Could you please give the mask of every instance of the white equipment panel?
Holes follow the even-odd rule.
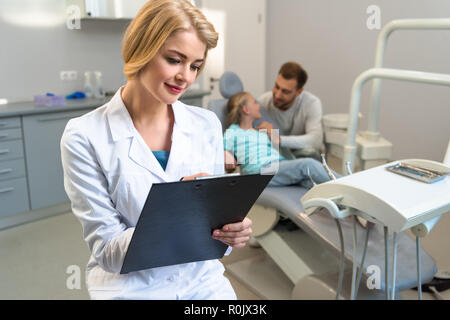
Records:
[[[312,199],[340,199],[335,203],[358,210],[357,214],[370,221],[377,222],[389,227],[392,231],[399,232],[407,229],[450,211],[450,176],[448,175],[442,180],[429,184],[390,172],[384,168],[400,162],[396,161],[390,163],[340,178],[336,180],[316,185],[300,199],[306,208],[305,202]],[[414,159],[400,161],[402,162],[433,170],[450,173],[450,167],[433,161]]]

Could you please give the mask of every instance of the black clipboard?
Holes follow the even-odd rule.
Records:
[[[228,176],[206,179],[153,184],[151,188],[136,226],[123,263],[121,274],[152,268],[206,260],[222,258],[228,247],[226,244],[212,238],[212,230],[220,228],[226,224],[242,221],[274,175],[254,175]]]

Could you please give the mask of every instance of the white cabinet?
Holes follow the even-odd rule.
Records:
[[[130,19],[134,18],[137,13],[142,6],[148,1],[146,0],[77,0],[66,0],[67,7],[72,6],[77,6],[80,10],[82,20],[83,19]]]
[[[69,201],[64,189],[62,165],[61,160],[60,141],[67,122],[72,118],[80,116],[91,110],[85,110],[48,113],[46,114],[28,115],[23,117],[23,127],[25,146],[27,173],[30,195],[31,209],[34,210],[50,206]]]
[[[7,217],[17,213],[24,212],[29,210],[29,204],[24,159],[23,148],[22,129],[21,122],[19,117],[11,117],[9,118],[0,118],[0,218]]]

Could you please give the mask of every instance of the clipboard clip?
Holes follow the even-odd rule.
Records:
[[[240,173],[233,173],[229,174],[213,175],[205,176],[201,176],[195,177],[195,180],[204,180],[218,178],[224,178],[236,176],[240,176]]]
[[[227,178],[242,175],[239,173],[234,173],[230,174],[214,175],[205,176],[201,176],[195,177],[195,180],[201,181],[199,180],[205,180],[219,178]],[[228,185],[232,187],[236,185],[237,184],[237,180],[233,180],[229,182]],[[194,185],[194,187],[197,191],[198,190],[202,187],[202,183],[198,183]]]

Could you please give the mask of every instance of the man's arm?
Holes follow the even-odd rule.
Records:
[[[322,114],[322,105],[320,99],[315,99],[310,105],[306,106],[305,111],[302,115],[306,116],[305,125],[305,134],[299,135],[281,136],[281,146],[292,149],[299,149],[312,148],[318,150],[320,150],[323,144]],[[301,121],[301,119],[297,119],[294,121]]]

